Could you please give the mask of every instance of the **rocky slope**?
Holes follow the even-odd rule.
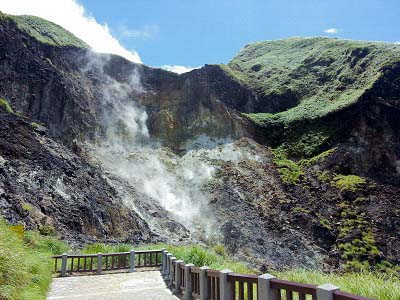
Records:
[[[92,53],[86,45],[58,26],[36,18],[0,16],[0,98],[6,99],[11,106],[7,111],[5,103],[0,116],[1,194],[2,214],[11,222],[22,222],[30,228],[55,229],[68,239],[150,241],[169,239],[173,241],[213,240],[222,241],[230,252],[254,263],[261,268],[293,266],[337,268],[343,266],[356,268],[374,265],[382,269],[400,264],[399,137],[400,62],[398,45],[344,41],[323,38],[293,39],[248,45],[227,65],[209,65],[182,75],[131,63],[118,56]],[[45,124],[48,132],[44,134],[42,126],[32,125],[32,121]],[[208,236],[210,228],[216,236]]]

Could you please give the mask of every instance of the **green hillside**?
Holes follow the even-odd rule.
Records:
[[[6,17],[15,22],[19,29],[25,32],[39,41],[43,43],[55,46],[72,46],[80,48],[85,48],[89,47],[86,43],[81,40],[65,29],[58,25],[44,19],[35,16],[23,15],[19,16],[5,15]]]
[[[245,46],[239,53],[224,69],[233,77],[256,92],[259,96],[272,99],[283,99],[286,95],[290,95],[298,100],[291,109],[273,114],[268,111],[257,111],[248,115],[254,120],[260,124],[275,123],[285,123],[305,119],[314,119],[328,114],[333,111],[346,107],[357,101],[362,94],[381,76],[381,67],[400,60],[400,46],[395,44],[342,40],[320,37],[314,38],[292,38],[283,40],[259,42]]]

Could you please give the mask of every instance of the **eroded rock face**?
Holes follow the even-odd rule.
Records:
[[[35,120],[46,123],[52,135],[71,145],[75,138],[82,140],[93,137],[102,123],[102,113],[101,93],[105,93],[104,77],[108,76],[122,84],[129,84],[133,75],[138,77],[141,91],[133,90],[128,97],[144,107],[148,115],[148,125],[151,135],[164,144],[177,151],[185,150],[187,142],[191,143],[197,136],[205,135],[212,139],[235,139],[247,134],[252,127],[250,122],[226,106],[224,102],[231,101],[239,96],[243,98],[251,94],[224,74],[219,66],[209,66],[181,76],[165,71],[131,63],[121,57],[96,54],[87,50],[70,47],[53,47],[39,43],[29,36],[21,32],[7,21],[3,21],[0,30],[0,62],[0,96],[8,100],[14,109]],[[101,65],[101,72],[89,71],[93,64]]]
[[[215,212],[224,243],[229,251],[243,259],[247,259],[261,268],[295,266],[299,267],[337,269],[346,262],[350,268],[352,263],[367,262],[367,265],[378,265],[384,261],[399,265],[399,213],[400,193],[399,188],[369,180],[353,189],[340,189],[335,183],[335,170],[332,166],[343,150],[338,149],[331,154],[312,163],[301,166],[303,174],[298,182],[289,184],[282,181],[270,149],[245,138],[233,143],[233,148],[240,156],[228,155],[221,145],[221,159],[211,160],[216,169],[215,178],[206,186],[211,206]]]
[[[1,158],[0,173],[0,201],[3,215],[12,223],[23,222],[28,229],[39,229],[43,226],[51,226],[65,237],[75,240],[115,240],[136,242],[149,240],[152,235],[146,222],[133,211],[123,204],[117,193],[107,182],[103,175],[96,168],[89,165],[69,149],[44,135],[35,131],[35,126],[28,121],[13,115],[0,113],[0,154]]]
[[[140,242],[165,240],[194,242],[187,228],[180,224],[154,199],[138,192],[128,181],[96,166],[81,145],[83,141],[92,142],[103,135],[107,129],[105,109],[114,101],[102,102],[110,82],[131,87],[133,77],[137,86],[124,92],[126,100],[148,113],[146,123],[151,138],[181,154],[192,148],[213,149],[220,143],[228,147],[232,141],[240,154],[232,159],[225,150],[216,158],[208,153],[203,159],[217,170],[210,183],[204,186],[204,191],[216,219],[217,229],[223,242],[231,253],[254,263],[262,268],[291,266],[318,267],[325,264],[332,268],[338,268],[345,253],[342,248],[363,237],[359,225],[369,233],[365,242],[374,251],[363,258],[372,264],[387,261],[399,264],[399,181],[400,166],[398,66],[392,64],[356,104],[320,118],[295,122],[289,126],[278,124],[258,127],[240,112],[279,112],[300,104],[295,91],[265,97],[231,77],[221,66],[210,65],[182,75],[131,63],[118,56],[95,54],[87,50],[70,47],[55,47],[39,43],[7,21],[0,19],[0,97],[8,100],[14,109],[26,118],[0,112],[0,206],[2,214],[12,223],[23,222],[29,228],[54,227],[67,239]],[[316,154],[326,149],[336,147],[336,151],[322,162],[318,161],[305,168],[300,184],[284,184],[271,152],[265,145],[276,147],[317,132],[320,128],[332,130],[327,139],[316,148]],[[334,174],[356,174],[373,179],[357,191],[342,191],[332,184]],[[45,128],[29,124],[33,119],[44,123]],[[342,225],[349,219],[353,221],[351,230]],[[320,179],[322,171],[329,171],[328,179]],[[250,157],[240,157],[244,153],[251,153]],[[99,73],[91,68],[94,63]],[[261,71],[255,65],[253,71]]]

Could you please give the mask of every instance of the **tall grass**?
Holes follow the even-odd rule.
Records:
[[[33,232],[28,232],[24,234],[23,238],[11,230],[4,221],[0,219],[0,299],[36,299],[45,299],[48,290],[51,282],[53,264],[50,258],[53,255],[60,254],[66,250],[67,246],[54,238],[41,236],[37,233]]]
[[[320,271],[318,271],[296,269],[280,272],[272,272],[277,278],[304,283],[319,285],[325,283],[330,283],[339,287],[343,291],[375,299],[388,300],[400,299],[400,280],[398,276],[381,273],[365,271],[364,272],[332,273],[327,274]]]

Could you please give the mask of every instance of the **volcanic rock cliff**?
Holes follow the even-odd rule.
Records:
[[[296,38],[248,45],[227,65],[208,65],[181,75],[132,63],[118,56],[94,53],[81,41],[55,24],[33,17],[15,17],[0,14],[0,96],[2,103],[0,145],[0,208],[6,219],[13,223],[22,222],[30,228],[47,229],[54,228],[67,239],[93,240],[146,241],[172,239],[176,241],[194,238],[153,194],[136,188],[134,184],[140,177],[133,178],[112,169],[118,164],[111,160],[101,166],[101,155],[94,157],[89,149],[100,139],[108,138],[111,116],[121,97],[127,106],[144,112],[136,116],[135,124],[145,123],[144,138],[151,138],[150,157],[165,147],[157,162],[171,174],[186,170],[177,166],[193,158],[208,165],[214,171],[200,186],[220,239],[231,253],[255,263],[262,268],[270,266],[316,266],[358,268],[374,265],[382,269],[400,264],[400,166],[399,119],[400,113],[400,47],[390,44],[347,41],[324,38]],[[114,126],[124,139],[130,138],[123,113]],[[125,153],[128,159],[146,159],[136,148],[135,153]],[[176,174],[178,181],[190,174]]]

